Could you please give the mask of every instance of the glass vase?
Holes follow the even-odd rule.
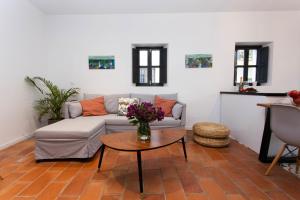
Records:
[[[149,141],[151,137],[151,131],[150,126],[148,122],[140,122],[138,123],[137,132],[137,136],[138,140],[142,141],[146,142],[144,141]]]

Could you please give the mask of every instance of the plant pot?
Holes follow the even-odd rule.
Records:
[[[50,125],[62,120],[63,119],[48,119],[48,125]]]
[[[142,141],[143,142],[150,141],[151,137],[151,131],[150,126],[148,122],[140,122],[138,123],[137,132],[137,136],[138,140]]]

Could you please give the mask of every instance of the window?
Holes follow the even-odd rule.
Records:
[[[133,79],[133,83],[134,83],[138,86],[163,86],[167,81],[167,49],[161,46],[157,47],[136,47],[132,49],[133,63],[133,71],[132,69],[133,75],[132,74]]]
[[[268,67],[268,53],[269,49],[268,47],[256,46],[236,46],[235,52],[234,75],[234,86],[242,80],[250,85],[254,82],[257,82],[259,86],[262,83],[266,83],[267,81]]]

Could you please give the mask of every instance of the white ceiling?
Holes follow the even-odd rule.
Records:
[[[293,10],[300,10],[300,0],[32,0],[30,1],[45,13],[48,14],[98,14],[121,13],[171,13],[194,12],[212,12],[245,11],[270,11]]]

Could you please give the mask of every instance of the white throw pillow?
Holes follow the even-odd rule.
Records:
[[[75,101],[73,102],[69,102],[69,114],[71,118],[75,118],[81,115],[82,115],[82,107],[80,103],[81,102]]]
[[[127,109],[129,106],[129,105],[133,104],[137,104],[139,103],[139,99],[137,98],[122,98],[124,97],[118,99],[118,115],[122,116],[126,116],[127,114]]]
[[[172,115],[174,119],[179,119],[181,117],[183,109],[183,105],[182,105],[178,103],[177,103],[173,106],[172,111]]]

